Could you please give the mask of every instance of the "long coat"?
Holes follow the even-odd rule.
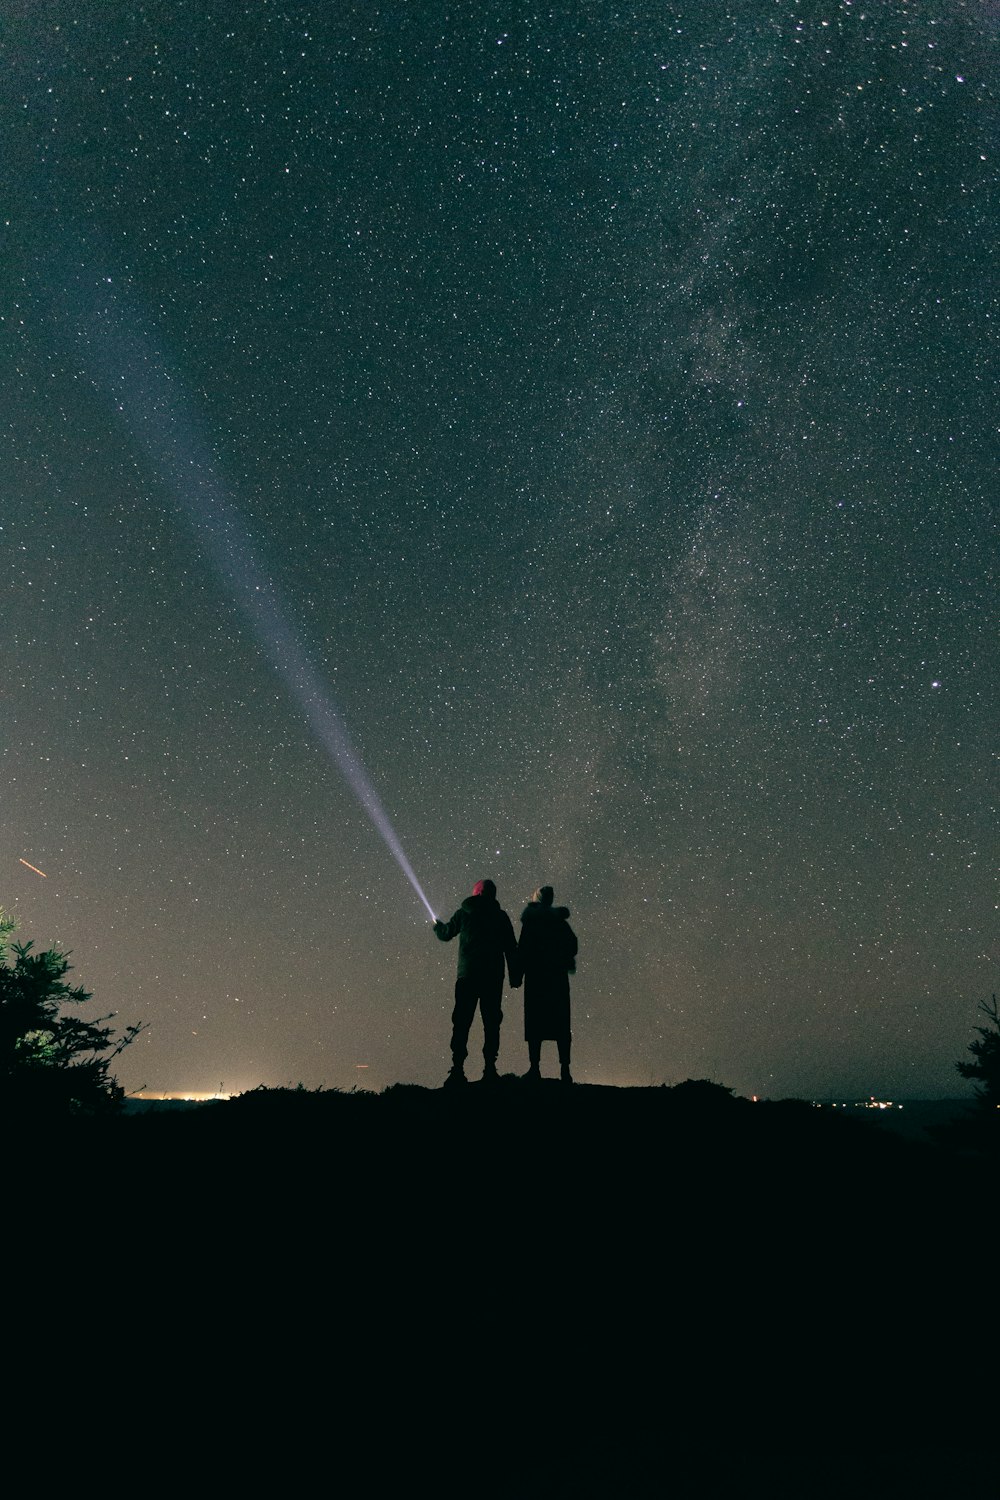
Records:
[[[524,1004],[525,1038],[528,1042],[568,1039],[570,1034],[570,1002],[569,973],[574,972],[578,941],[568,921],[570,909],[531,902],[522,913],[518,952],[524,976]]]

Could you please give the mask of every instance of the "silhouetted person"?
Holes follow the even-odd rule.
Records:
[[[525,1036],[529,1052],[529,1080],[540,1080],[541,1045],[544,1040],[556,1040],[563,1083],[573,1083],[570,1068],[571,1037],[569,974],[574,973],[578,942],[568,920],[570,913],[568,907],[554,907],[554,889],[544,885],[535,892],[530,903],[522,913],[518,951],[524,979],[524,1006]]]
[[[459,947],[451,1041],[452,1067],[447,1084],[465,1083],[464,1063],[467,1056],[469,1031],[478,1006],[481,1012],[484,1031],[484,1081],[496,1081],[502,1015],[501,1002],[505,964],[512,989],[521,986],[521,972],[516,941],[510,918],[497,902],[495,884],[490,880],[480,880],[447,923],[437,919],[434,924],[435,935],[445,943],[458,935]]]

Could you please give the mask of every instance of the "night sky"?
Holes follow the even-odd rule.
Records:
[[[573,988],[574,1074],[581,1082],[659,1084],[700,1076],[765,1097],[966,1093],[954,1070],[997,978],[995,384],[990,333],[996,8],[979,0],[515,4],[25,1],[10,8],[2,45],[4,146],[2,823],[0,900],[37,944],[66,947],[98,1013],[150,1025],[115,1068],[129,1090],[231,1092],[263,1084],[377,1088],[444,1081],[455,961],[336,761],[345,730],[435,912],[448,917],[478,877],[491,876],[512,919],[542,881],[570,908],[581,951]],[[520,993],[507,998],[500,1071],[525,1071]]]

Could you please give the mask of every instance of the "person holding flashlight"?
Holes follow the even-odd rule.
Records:
[[[509,916],[498,904],[494,881],[479,880],[449,921],[435,920],[434,931],[439,940],[447,942],[458,936],[459,944],[451,1043],[452,1067],[445,1086],[460,1086],[466,1082],[464,1068],[471,1025],[478,1007],[482,1017],[484,1035],[483,1050],[484,1064],[483,1081],[489,1083],[497,1080],[496,1060],[499,1052],[500,1028],[503,1016],[501,1003],[505,969],[512,989],[520,987],[522,977],[516,939]]]

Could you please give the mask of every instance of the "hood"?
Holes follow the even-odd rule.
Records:
[[[478,895],[471,895],[463,899],[461,905],[463,910],[472,913],[481,910],[485,907],[494,907],[499,904],[496,897],[483,894]]]
[[[556,920],[567,921],[570,915],[570,908],[563,906],[546,906],[540,903],[531,902],[527,905],[521,915],[521,921]]]

